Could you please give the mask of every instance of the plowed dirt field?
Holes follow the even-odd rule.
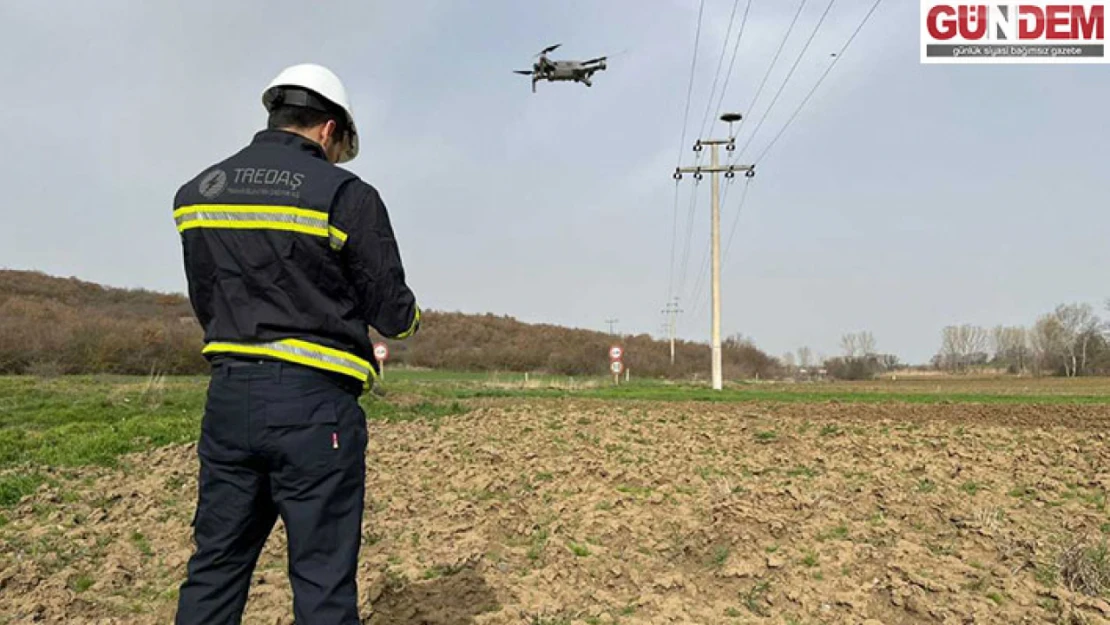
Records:
[[[839,404],[835,403],[731,404],[489,399],[469,402],[468,413],[429,421],[371,424],[364,543],[359,576],[363,616],[369,624],[636,623],[1110,623],[1110,604],[1097,595],[1107,590],[1110,474],[1110,406]],[[189,522],[195,501],[195,447],[175,446],[127,456],[119,467],[53,470],[49,484],[6,511],[7,524],[0,528],[0,623],[169,623],[191,545]],[[291,595],[284,567],[284,532],[278,524],[257,570],[244,622],[271,625],[291,622]]]

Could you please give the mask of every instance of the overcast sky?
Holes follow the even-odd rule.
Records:
[[[411,284],[425,308],[509,314],[522,320],[600,329],[614,316],[620,332],[659,332],[669,282],[675,206],[674,166],[695,156],[680,140],[698,9],[698,0],[299,2],[265,0],[171,2],[0,2],[0,57],[3,220],[0,230],[0,267],[27,268],[115,285],[184,292],[180,244],[170,215],[178,185],[242,146],[265,123],[259,92],[285,65],[309,61],[328,65],[340,75],[353,97],[363,151],[348,167],[381,190],[391,215]],[[1022,324],[1063,301],[1099,301],[1110,295],[1108,230],[1110,68],[1103,66],[920,66],[917,1],[885,0],[802,113],[758,166],[723,271],[723,332],[747,335],[773,355],[804,345],[832,355],[843,332],[871,330],[881,349],[918,363],[935,352],[942,326],[958,322]],[[739,137],[747,142],[827,3],[809,1],[755,109],[748,109],[799,0],[753,0],[723,107],[750,115]],[[705,341],[710,330],[707,279],[694,300],[709,238],[709,180],[698,186],[690,239],[686,227],[693,180],[680,183],[674,289],[681,297],[680,335]],[[741,162],[755,158],[778,131],[868,9],[872,0],[838,0]],[[734,2],[706,0],[687,144],[700,132]],[[533,53],[552,43],[563,43],[555,59],[615,54],[593,86],[540,83],[537,95],[511,70],[529,68]],[[722,218],[727,241],[745,182],[740,178],[727,192]],[[686,277],[680,275],[687,239],[691,242]],[[740,0],[733,33],[748,1]]]

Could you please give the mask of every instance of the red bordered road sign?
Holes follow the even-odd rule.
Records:
[[[622,360],[623,356],[623,348],[619,346],[615,345],[610,347],[609,352],[609,356],[611,361],[617,361]]]
[[[614,360],[611,364],[611,370],[613,374],[620,374],[623,370],[623,363],[619,360]]]
[[[380,362],[383,362],[387,360],[389,356],[389,351],[388,347],[385,343],[379,342],[374,345],[373,353],[376,360]]]

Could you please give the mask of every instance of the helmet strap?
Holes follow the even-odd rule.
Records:
[[[345,115],[334,106],[311,91],[287,87],[278,89],[269,105],[270,111],[279,106],[293,106],[307,108],[336,116],[337,132],[340,136],[346,135],[349,130]]]

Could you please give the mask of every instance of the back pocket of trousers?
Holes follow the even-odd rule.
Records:
[[[332,401],[312,402],[291,402],[270,406],[265,415],[265,421],[268,435],[286,464],[295,471],[310,473],[326,471],[335,466],[338,455],[337,434],[339,429],[337,408]]]

